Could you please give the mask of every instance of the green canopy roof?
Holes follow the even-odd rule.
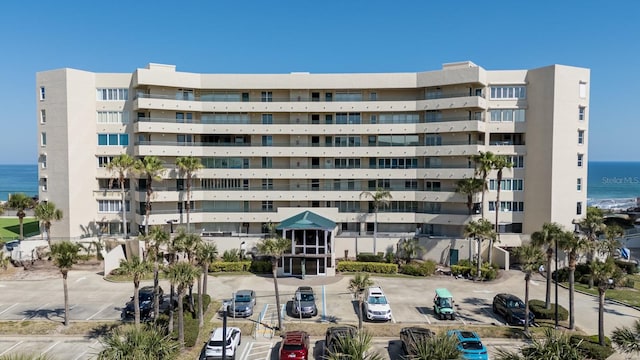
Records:
[[[277,230],[288,229],[313,229],[332,230],[336,227],[336,223],[328,219],[309,211],[306,211],[289,218],[282,221],[276,228]]]

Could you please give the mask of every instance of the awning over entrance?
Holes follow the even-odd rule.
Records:
[[[330,230],[334,230],[336,226],[336,223],[330,220],[312,212],[308,211],[304,211],[304,212],[284,220],[277,226],[276,230],[284,230],[282,229],[291,230],[315,229]]]

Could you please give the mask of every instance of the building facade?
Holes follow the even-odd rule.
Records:
[[[481,207],[492,223],[498,210],[501,234],[526,234],[538,230],[544,222],[555,221],[572,230],[572,221],[586,214],[590,69],[556,65],[528,70],[489,71],[470,62],[444,64],[441,70],[412,73],[344,74],[204,74],[180,72],[172,65],[151,64],[132,73],[93,73],[69,68],[40,72],[36,75],[40,200],[53,202],[64,212],[64,220],[55,223],[53,237],[73,238],[122,233],[121,197],[114,173],[105,167],[116,156],[125,152],[136,158],[156,155],[167,166],[161,180],[155,181],[149,223],[170,228],[186,223],[186,182],[175,166],[176,157],[193,156],[200,158],[204,168],[196,172],[191,193],[190,224],[208,237],[265,233],[265,223],[276,223],[308,209],[338,224],[336,237],[361,237],[374,232],[373,204],[362,192],[387,189],[393,198],[377,212],[378,234],[414,234],[436,238],[462,238],[465,224],[479,217]],[[490,172],[484,205],[477,194],[470,209],[465,195],[456,192],[457,180],[474,177],[473,156],[482,151],[509,156],[514,168],[504,170],[499,204],[496,204],[496,171]],[[132,174],[127,180],[126,218],[130,234],[138,233],[145,221],[145,179]]]

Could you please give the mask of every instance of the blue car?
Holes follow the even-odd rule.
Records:
[[[489,356],[486,347],[482,343],[480,338],[476,333],[471,331],[455,330],[449,330],[448,333],[449,336],[453,336],[459,341],[458,349],[462,351],[464,359],[469,360],[489,360]]]

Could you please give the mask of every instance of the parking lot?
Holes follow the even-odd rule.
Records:
[[[100,347],[98,340],[79,337],[71,337],[67,336],[55,337],[48,336],[44,337],[39,337],[29,336],[28,338],[24,337],[0,337],[0,357],[7,355],[20,353],[23,354],[43,354],[55,359],[82,360],[95,359]]]

